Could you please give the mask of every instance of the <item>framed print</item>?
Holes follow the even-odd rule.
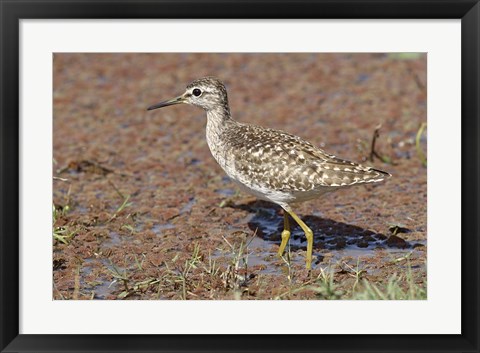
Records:
[[[479,6],[477,1],[328,2],[319,0],[306,3],[262,1],[250,5],[239,2],[69,2],[2,2],[2,54],[1,352],[48,351],[375,351],[478,351],[478,188]]]

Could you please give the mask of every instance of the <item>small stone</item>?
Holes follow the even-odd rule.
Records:
[[[392,235],[387,239],[386,244],[391,247],[404,248],[406,248],[408,244],[407,243],[405,240],[395,235]]]
[[[374,235],[374,238],[378,240],[385,240],[387,238],[384,234],[378,233]]]
[[[369,246],[369,242],[365,239],[361,239],[363,240],[358,241],[357,246],[360,248],[367,248]]]
[[[343,239],[339,239],[336,241],[335,248],[337,249],[341,249],[345,248],[346,244],[346,241]]]
[[[376,241],[375,240],[372,236],[368,235],[364,236],[362,240],[368,242],[366,243],[372,242]]]
[[[420,243],[415,243],[413,246],[414,249],[421,250],[425,250],[425,245]]]

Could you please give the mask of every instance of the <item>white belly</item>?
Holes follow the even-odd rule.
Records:
[[[332,188],[320,187],[313,190],[305,191],[292,191],[294,192],[274,190],[256,185],[252,185],[247,182],[243,181],[235,176],[229,175],[232,180],[240,187],[240,189],[257,197],[257,198],[275,203],[283,207],[288,204],[311,200],[319,197],[326,193],[337,190],[337,188]]]

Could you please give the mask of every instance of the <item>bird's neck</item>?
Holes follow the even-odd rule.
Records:
[[[228,161],[225,155],[225,144],[227,140],[225,137],[233,130],[238,123],[232,119],[228,107],[225,109],[215,109],[207,111],[206,138],[209,148],[213,156],[222,168],[226,170]]]
[[[207,129],[211,131],[215,131],[219,132],[228,126],[233,122],[228,106],[220,106],[213,109],[207,111]]]

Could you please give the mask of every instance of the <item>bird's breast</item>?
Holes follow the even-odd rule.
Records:
[[[217,162],[228,175],[232,177],[232,176],[234,165],[233,157],[230,152],[230,149],[226,145],[224,140],[222,139],[220,131],[207,124],[206,135],[206,139],[211,153],[214,158]]]

